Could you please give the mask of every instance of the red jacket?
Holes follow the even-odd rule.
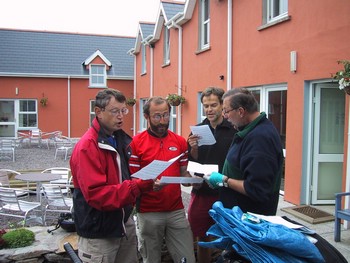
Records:
[[[132,153],[129,162],[129,167],[131,174],[136,172],[150,163],[155,160],[167,161],[181,154],[185,154],[181,157],[165,170],[158,178],[159,180],[163,176],[181,176],[180,171],[180,166],[187,166],[188,162],[188,153],[186,140],[182,137],[170,131],[168,131],[167,135],[161,138],[155,136],[148,130],[134,136],[134,137],[130,145]],[[138,212],[161,212],[174,211],[184,208],[182,201],[180,184],[168,184],[159,191],[152,191],[142,194],[137,206]]]
[[[119,153],[108,143],[106,134],[101,129],[97,119],[94,119],[92,125],[79,141],[74,149],[70,160],[70,164],[75,188],[73,193],[74,211],[74,215],[78,234],[84,237],[97,238],[101,238],[123,236],[124,232],[125,208],[127,208],[127,215],[131,213],[132,206],[140,194],[140,190],[134,181],[128,180],[122,181],[122,173],[125,179],[129,179],[128,162],[128,145],[125,145],[132,140],[126,133],[121,130],[114,133],[117,140],[118,149]]]

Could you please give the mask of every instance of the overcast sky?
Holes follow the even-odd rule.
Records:
[[[155,23],[159,8],[160,0],[59,0],[5,0],[1,2],[0,28],[9,28],[54,31],[116,35],[136,37],[139,22],[151,22]]]

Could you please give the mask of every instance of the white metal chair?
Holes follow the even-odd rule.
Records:
[[[60,185],[50,184],[43,184],[42,186],[42,190],[44,194],[44,196],[47,202],[47,204],[44,211],[44,222],[46,222],[46,215],[48,211],[51,212],[63,213],[64,212],[72,212],[73,206],[73,202],[72,198],[67,197],[63,195]]]
[[[67,194],[67,196],[70,196],[71,192],[70,189],[73,188],[71,180],[71,170],[70,168],[62,167],[54,167],[46,169],[41,173],[48,173],[57,174],[61,175],[61,179],[50,181],[50,184],[56,184],[61,186],[62,193]]]
[[[52,132],[42,132],[41,141],[41,143],[42,145],[46,145],[47,149],[50,149],[50,146],[53,146],[54,148],[56,140],[62,136],[62,132],[60,131],[54,131]]]
[[[34,143],[38,145],[38,147],[41,147],[41,141],[42,131],[39,129],[33,129],[32,131],[31,129],[30,136],[30,145],[31,147],[33,143]]]
[[[23,218],[23,226],[25,226],[28,220],[32,218],[28,218],[28,214],[29,212],[36,211],[40,212],[41,216],[41,220],[43,220],[41,206],[42,205],[38,202],[33,202],[25,201],[18,199],[18,197],[15,189],[4,187],[0,187],[0,215],[8,216],[12,217]],[[39,217],[33,217],[33,219],[37,219]]]
[[[16,143],[16,147],[22,147],[20,148],[29,147],[30,145],[30,134],[28,133],[21,132],[17,132],[17,138],[15,139]]]
[[[29,195],[31,191],[29,189],[29,181],[27,184],[27,190],[15,188],[11,186],[11,178],[15,176],[21,174],[21,173],[14,170],[8,169],[0,169],[0,186],[5,187],[11,188],[16,190],[16,193],[18,197],[28,196]]]
[[[56,159],[58,154],[61,153],[65,154],[64,155],[64,159],[67,160],[68,156],[68,153],[72,150],[73,146],[73,143],[71,139],[65,136],[61,136],[60,138],[56,138],[55,143],[56,150],[55,152],[55,156],[54,158]]]
[[[0,140],[0,159],[12,159],[13,162],[15,162],[15,143],[13,140],[3,139],[4,140]]]

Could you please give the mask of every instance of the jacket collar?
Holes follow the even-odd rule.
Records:
[[[243,128],[243,130],[237,132],[235,136],[242,138],[242,139],[251,131],[264,119],[266,119],[266,114],[265,112],[261,112],[259,116]]]

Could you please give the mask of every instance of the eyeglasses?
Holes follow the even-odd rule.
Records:
[[[169,120],[170,116],[170,115],[169,113],[165,113],[163,114],[155,114],[152,116],[151,117],[156,121],[160,121],[162,117],[164,120]]]
[[[127,115],[129,111],[128,108],[123,108],[121,109],[115,108],[111,110],[102,109],[104,110],[102,111],[107,111],[114,116],[121,115]]]
[[[223,109],[222,112],[224,115],[225,115],[232,111],[236,110],[238,109],[233,109],[227,110]]]

